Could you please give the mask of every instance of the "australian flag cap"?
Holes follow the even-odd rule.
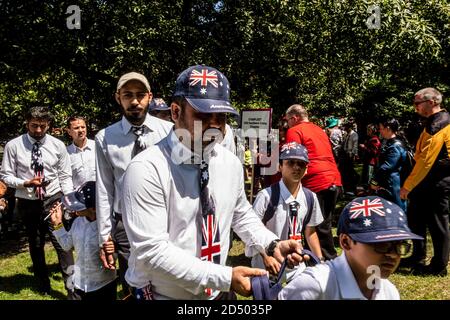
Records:
[[[309,163],[308,151],[307,151],[306,147],[296,142],[285,143],[281,148],[280,159],[281,160],[296,159]]]
[[[154,111],[152,110],[159,111],[163,111],[170,110],[170,109],[167,105],[163,99],[159,98],[153,98],[149,105],[149,111]]]
[[[237,115],[239,114],[232,106],[229,99],[230,93],[230,89],[228,80],[221,72],[214,68],[202,65],[195,65],[197,66],[192,66],[182,72],[177,78],[175,86],[175,90],[172,96],[175,97],[179,96],[184,97],[195,110],[202,113],[231,113]]]
[[[408,226],[406,215],[402,209],[396,204],[377,196],[369,196],[365,197],[360,197],[356,198],[346,205],[341,214],[339,219],[337,231],[338,235],[342,233],[347,234],[355,241],[363,243],[372,243],[394,241],[407,240],[412,239],[423,240],[423,238],[411,232]]]
[[[68,209],[74,211],[80,211],[85,210],[89,208],[95,208],[95,199],[96,195],[95,186],[95,181],[89,181],[80,186],[77,190],[63,196],[61,199],[62,204]]]

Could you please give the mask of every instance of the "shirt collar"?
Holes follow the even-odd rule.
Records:
[[[124,136],[125,135],[127,135],[131,130],[134,125],[129,122],[125,117],[126,116],[122,116],[121,123]],[[144,122],[141,124],[146,127],[150,130],[151,133],[154,130],[151,128],[155,126],[155,121],[147,112]]]
[[[195,153],[184,145],[179,139],[175,132],[174,128],[169,132],[167,140],[171,152],[170,157],[174,163],[178,165],[183,163],[188,164],[200,164],[202,159],[201,155]],[[206,161],[209,162],[209,159],[218,153],[214,150],[215,144],[207,147],[204,152]]]
[[[33,146],[38,140],[35,139],[28,134],[30,133],[27,133],[27,137],[29,141]],[[40,140],[39,141],[42,146],[44,144],[46,140],[47,134],[45,134],[43,138]]]
[[[347,300],[367,300],[365,296],[362,293],[359,287],[351,269],[346,258],[345,252],[344,252],[335,259],[331,261],[334,270],[336,274],[336,278],[342,299]]]
[[[74,147],[74,150],[78,150],[82,151],[87,150],[94,150],[95,145],[91,144],[89,139],[88,138],[85,146],[81,148],[77,146],[73,143],[71,145],[73,149]]]
[[[295,201],[300,202],[300,201],[301,194],[302,190],[300,186],[299,191],[296,198],[292,195],[282,179],[280,181],[280,194],[286,205],[288,205],[292,202]]]

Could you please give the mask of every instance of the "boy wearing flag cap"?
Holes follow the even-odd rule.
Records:
[[[254,210],[269,230],[273,232],[281,239],[293,239],[299,241],[306,242],[311,250],[319,259],[324,260],[315,227],[321,223],[323,219],[317,197],[312,191],[303,187],[301,181],[307,170],[307,166],[309,162],[308,153],[305,147],[295,142],[291,142],[282,146],[279,161],[279,170],[283,178],[274,185],[259,192],[253,205]],[[277,260],[263,253],[258,253],[252,257],[252,266],[267,269],[270,273],[275,275],[279,273],[281,265]],[[295,273],[305,270],[305,264],[301,264],[294,270],[287,270],[286,277],[288,282]]]
[[[94,181],[89,181],[80,186],[77,190],[66,195],[61,198],[62,205],[68,210],[73,211],[77,217],[74,221],[70,230],[67,232],[62,224],[62,215],[61,203],[56,204],[50,211],[50,218],[54,228],[53,234],[63,249],[67,251],[74,248],[76,253],[74,272],[72,276],[72,283],[76,297],[81,300],[115,300],[117,291],[116,270],[111,270],[103,267],[100,258],[100,248],[98,245],[98,232],[96,218],[95,200],[96,196]],[[114,244],[111,240],[105,243],[104,249],[110,254],[114,253]]]
[[[290,253],[289,260],[292,264],[301,262],[301,245],[295,240],[280,241],[275,234],[266,229],[252,209],[246,198],[244,187],[242,165],[236,156],[219,144],[223,137],[227,113],[238,114],[229,101],[230,90],[227,78],[215,68],[199,65],[186,69],[178,77],[171,105],[171,111],[175,126],[168,136],[156,145],[145,150],[133,159],[127,169],[123,180],[124,198],[124,224],[131,246],[128,271],[125,278],[132,287],[133,296],[137,299],[233,299],[233,291],[246,296],[251,294],[250,276],[265,275],[265,270],[239,266],[234,268],[226,266],[231,228],[254,250],[260,252],[266,249],[269,255],[274,255],[281,260],[283,255]]]
[[[374,196],[356,198],[345,206],[341,214],[338,224],[338,232],[340,245],[344,252],[336,258],[323,264],[308,268],[302,273],[291,281],[279,294],[278,299],[283,300],[343,300],[347,299],[372,300],[399,300],[400,296],[397,289],[387,278],[395,271],[399,264],[400,258],[407,255],[411,248],[410,240],[423,238],[411,232],[407,224],[406,214],[399,206],[380,197]]]

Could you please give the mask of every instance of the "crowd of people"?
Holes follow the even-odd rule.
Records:
[[[410,145],[399,132],[399,122],[393,118],[367,126],[367,140],[360,144],[354,125],[350,122],[341,123],[337,118],[327,119],[324,129],[310,121],[307,109],[296,103],[287,109],[279,160],[279,180],[259,192],[253,204],[248,201],[244,182],[249,174],[238,157],[232,128],[227,124],[227,116],[239,115],[230,102],[230,87],[226,76],[213,67],[197,65],[180,72],[169,105],[152,95],[150,84],[144,75],[134,72],[122,75],[117,82],[115,98],[123,114],[122,119],[97,132],[94,140],[88,139],[87,119],[77,116],[69,117],[66,130],[73,142],[68,146],[48,133],[53,117],[47,107],[31,107],[26,114],[26,132],[5,145],[0,177],[6,186],[15,191],[16,212],[25,227],[34,274],[41,294],[49,294],[51,290],[44,249],[47,234],[55,248],[69,300],[115,300],[119,281],[126,299],[144,300],[161,299],[199,299],[232,300],[238,295],[252,296],[252,277],[279,274],[283,260],[289,264],[284,278],[288,285],[279,294],[278,299],[399,299],[398,290],[386,279],[409,252],[414,240],[413,254],[401,262],[417,274],[446,276],[449,250],[448,209],[450,130],[450,116],[441,106],[442,95],[432,87],[416,92],[414,103],[417,113],[426,118],[426,125],[416,147],[414,167],[407,177],[400,177]],[[251,267],[225,265],[233,231],[245,243],[245,255],[252,259]],[[336,204],[343,189],[351,201],[340,215],[338,234],[343,253],[338,257],[332,233]],[[368,275],[366,269],[374,265],[379,267],[382,290],[365,286]],[[430,264],[426,266],[426,232],[428,227],[432,238],[434,254]],[[360,158],[364,164],[362,183],[367,194],[358,194],[359,178],[354,165]],[[312,257],[321,263],[315,266],[308,266]],[[309,249],[311,253],[305,255],[302,249]]]

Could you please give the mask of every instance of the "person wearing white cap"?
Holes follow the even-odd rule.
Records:
[[[122,194],[122,183],[123,175],[132,158],[145,148],[155,144],[167,135],[173,125],[172,123],[159,119],[148,114],[148,109],[152,96],[150,86],[146,77],[139,73],[132,72],[122,75],[117,84],[115,98],[120,107],[123,114],[122,119],[102,130],[95,136],[96,150],[96,189],[97,193],[96,202],[100,247],[111,238],[115,241],[118,254],[119,268],[119,275],[125,295],[128,294],[128,287],[124,279],[129,252],[129,243],[122,222],[123,208],[121,204]],[[111,269],[115,268],[113,256],[102,251],[104,267]]]

